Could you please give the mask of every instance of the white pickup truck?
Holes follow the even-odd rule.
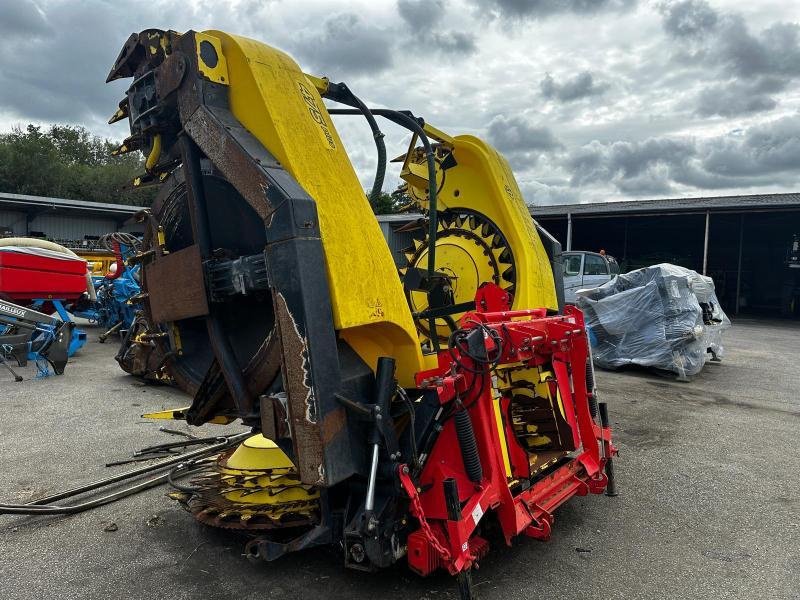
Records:
[[[562,253],[562,263],[564,267],[563,279],[564,283],[565,302],[574,304],[576,300],[575,292],[580,289],[597,287],[610,280],[619,273],[619,266],[615,258],[611,256],[587,251],[569,251]]]

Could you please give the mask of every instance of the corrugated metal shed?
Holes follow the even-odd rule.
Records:
[[[591,216],[637,214],[660,214],[678,212],[686,214],[712,212],[738,212],[744,210],[765,210],[796,209],[800,204],[800,193],[774,194],[686,198],[647,200],[637,200],[572,204],[529,206],[534,217],[561,217],[570,214],[574,216]]]
[[[24,236],[39,232],[49,239],[57,241],[83,240],[85,236],[97,236],[118,230],[140,230],[142,226],[135,224],[125,224],[141,207],[106,203],[87,202],[78,200],[0,193],[0,227],[10,229],[13,235]]]
[[[93,202],[70,199],[56,198],[15,194],[0,192],[0,210],[17,210],[25,212],[36,211],[52,211],[79,212],[89,215],[106,215],[116,219],[127,219],[138,211],[141,207],[117,204]]]

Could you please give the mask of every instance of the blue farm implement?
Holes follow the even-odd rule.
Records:
[[[114,254],[116,259],[104,276],[93,276],[92,279],[97,298],[93,301],[83,300],[70,307],[70,312],[76,316],[87,319],[98,324],[105,331],[98,337],[101,344],[111,335],[117,333],[123,336],[133,323],[135,316],[135,309],[131,300],[141,292],[139,277],[140,266],[128,266],[127,259],[138,251],[140,242],[134,235],[118,232],[114,232],[101,237],[101,244]]]

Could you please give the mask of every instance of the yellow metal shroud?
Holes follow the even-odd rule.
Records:
[[[401,385],[413,385],[413,376],[423,365],[417,334],[391,255],[364,192],[314,83],[289,56],[262,43],[218,31],[208,31],[202,35],[218,38],[227,64],[230,108],[235,117],[276,157],[316,202],[336,330],[374,370],[379,356],[394,356],[397,360],[397,375]]]

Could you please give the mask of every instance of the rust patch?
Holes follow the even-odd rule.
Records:
[[[238,135],[252,135],[239,125],[225,127],[217,116],[207,107],[201,106],[193,113],[183,127],[205,154],[233,185],[262,219],[266,220],[273,211],[267,199],[265,191],[268,187],[269,183],[260,165],[256,162],[257,158],[248,153],[232,136],[231,130],[236,129]]]
[[[346,422],[346,412],[344,408],[341,407],[330,412],[322,419],[321,428],[322,443],[325,445],[329,444],[335,437],[337,437],[345,426]]]
[[[298,472],[302,482],[311,485],[324,485],[323,456],[323,443],[317,419],[315,401],[312,390],[307,383],[308,374],[306,341],[301,335],[282,294],[274,291],[273,298],[277,330],[279,334],[283,360],[284,385],[287,396]]]
[[[279,373],[281,366],[281,349],[273,328],[243,371],[243,375],[249,392],[254,396],[263,392],[273,381]]]
[[[156,323],[172,322],[193,317],[208,315],[209,310],[206,295],[203,270],[199,248],[196,244],[162,257],[144,267],[149,303],[152,319]]]
[[[277,432],[274,407],[272,398],[266,395],[262,395],[260,398],[260,412],[261,428],[263,436],[274,441],[277,437]]]

